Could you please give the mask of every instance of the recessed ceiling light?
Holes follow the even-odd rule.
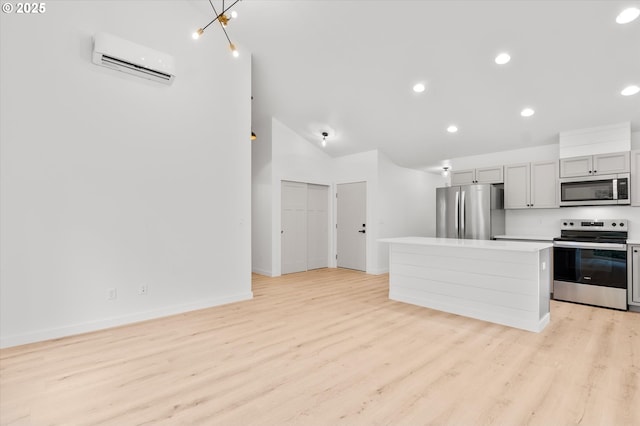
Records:
[[[621,94],[624,96],[631,96],[636,94],[640,92],[640,87],[639,87],[636,85],[631,85],[629,86],[628,86],[621,91]]]
[[[495,59],[496,64],[503,65],[509,62],[510,60],[511,59],[509,54],[507,53],[500,53]]]
[[[421,93],[425,91],[426,87],[423,83],[418,83],[413,86],[413,91],[417,93]]]
[[[521,116],[525,117],[529,117],[535,114],[535,111],[531,108],[524,108],[521,112]]]
[[[457,126],[453,125],[450,125],[447,129],[448,132],[451,133],[456,133],[458,130]]]
[[[622,24],[626,24],[631,22],[638,18],[639,15],[640,17],[640,9],[633,7],[624,10],[617,16],[616,21],[617,23]]]

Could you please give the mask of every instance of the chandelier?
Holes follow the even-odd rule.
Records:
[[[227,25],[231,19],[237,19],[237,11],[231,11],[227,16],[227,13],[234,5],[241,0],[236,0],[229,6],[225,8],[225,0],[222,0],[222,10],[219,14],[212,1],[213,0],[208,0],[215,14],[215,16],[209,23],[192,34],[193,39],[198,39],[210,25],[217,21],[220,25],[229,44],[229,47],[233,56],[237,58],[239,53],[235,46],[231,41],[226,30]]]

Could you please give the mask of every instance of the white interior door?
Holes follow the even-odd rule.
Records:
[[[366,271],[366,182],[357,182],[337,185],[337,267]]]
[[[329,213],[328,202],[329,190],[328,186],[309,184],[307,186],[307,269],[315,269],[328,267],[329,243]]]
[[[307,270],[307,184],[305,183],[282,181],[281,186],[281,274],[305,271]]]

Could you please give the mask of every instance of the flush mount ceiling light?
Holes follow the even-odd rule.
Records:
[[[631,22],[638,18],[640,15],[640,9],[633,7],[631,7],[624,10],[617,16],[616,21],[619,24],[626,24]]]
[[[326,147],[326,139],[329,135],[328,132],[324,131],[321,133],[322,137],[322,146],[325,147]]]
[[[495,61],[496,64],[501,65],[507,64],[510,60],[511,58],[509,54],[507,53],[500,53],[500,54],[496,56]]]
[[[625,87],[621,92],[621,94],[624,96],[631,96],[636,94],[640,92],[640,87],[636,85],[632,85]]]
[[[447,129],[448,132],[451,133],[456,133],[458,131],[458,127],[454,125],[450,125]]]
[[[219,13],[211,0],[208,0],[213,10],[216,15],[209,23],[192,34],[193,39],[199,39],[207,28],[212,24],[217,21],[219,23],[222,30],[229,44],[229,47],[231,51],[233,56],[237,58],[239,55],[239,53],[235,46],[231,41],[227,33],[226,28],[230,20],[237,18],[237,12],[231,11],[228,16],[227,13],[239,0],[234,1],[229,7],[225,7],[225,0],[222,0],[222,11],[223,12]]]
[[[426,89],[426,88],[425,84],[422,83],[418,83],[413,86],[413,91],[417,93],[421,93],[425,91]]]
[[[524,108],[520,113],[522,117],[530,117],[534,115],[535,113],[535,111],[531,108]]]
[[[449,168],[450,167],[446,166],[441,169],[443,169],[442,174],[442,176],[446,178],[447,176],[448,178],[449,172]]]

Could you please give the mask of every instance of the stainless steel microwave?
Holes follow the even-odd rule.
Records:
[[[630,181],[630,173],[622,174],[600,175],[584,177],[560,178],[560,206],[581,206],[604,205],[619,205],[630,204],[630,193],[629,189]]]

